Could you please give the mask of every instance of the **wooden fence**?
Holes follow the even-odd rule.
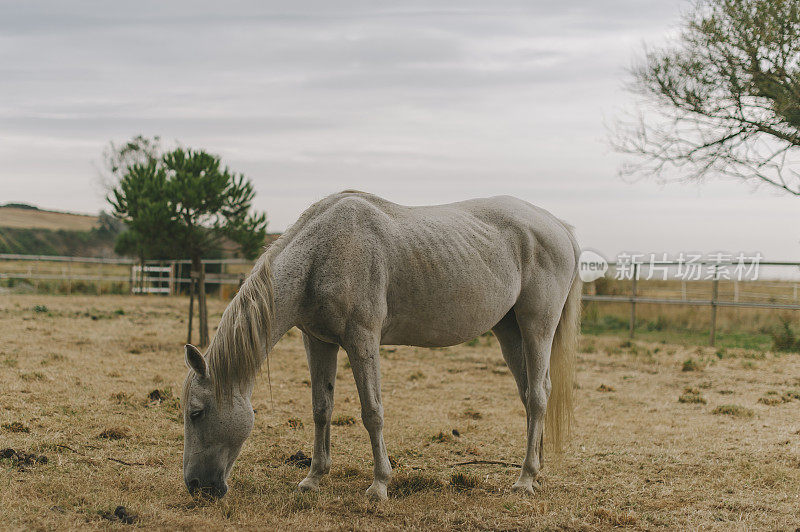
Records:
[[[70,294],[78,283],[90,283],[97,294],[107,293],[109,285],[121,287],[118,293],[175,295],[187,291],[191,280],[189,274],[190,264],[189,260],[148,261],[143,264],[130,259],[123,259],[0,254],[0,280],[28,283],[36,291],[40,282],[58,282],[63,292]],[[721,307],[762,308],[793,311],[800,310],[800,302],[797,281],[733,281],[730,297],[722,297],[720,293],[720,276],[715,276],[705,283],[698,281],[673,281],[680,289],[641,291],[640,268],[647,267],[649,263],[636,264],[627,294],[610,294],[592,293],[592,283],[588,283],[583,298],[584,302],[621,303],[630,305],[629,332],[631,338],[635,333],[637,305],[647,304],[709,307],[710,319],[709,344],[715,344],[717,310]],[[220,297],[227,297],[234,292],[254,263],[244,259],[210,259],[203,261],[207,285],[220,287]],[[776,261],[762,262],[758,265],[765,267],[790,268],[795,275],[800,269],[800,262]],[[660,261],[654,264],[660,267],[672,267],[680,264],[674,261]],[[742,290],[740,286],[752,286],[761,291]],[[618,265],[612,262],[609,266],[612,273]],[[675,294],[679,297],[668,297]]]
[[[4,254],[0,254],[0,281],[26,283],[36,292],[45,285],[51,288],[53,284],[57,284],[57,291],[71,294],[79,285],[85,293],[88,285],[90,291],[99,294],[113,291],[119,293],[173,295],[187,290],[191,281],[189,274],[190,260],[147,261],[143,264],[130,259]],[[254,263],[244,259],[209,259],[201,262],[206,271],[206,285],[236,288]]]
[[[716,340],[716,325],[717,311],[719,307],[760,308],[782,310],[800,310],[800,300],[797,295],[800,282],[795,280],[779,282],[767,282],[755,280],[726,280],[733,285],[732,299],[720,298],[720,283],[722,279],[717,270],[720,266],[732,265],[737,263],[700,262],[696,264],[714,268],[710,279],[703,279],[711,286],[706,297],[688,297],[687,283],[699,283],[703,281],[689,281],[673,278],[673,282],[681,283],[681,297],[677,298],[640,295],[641,269],[655,266],[661,268],[679,267],[683,262],[665,260],[661,261],[639,263],[625,266],[633,269],[629,276],[630,285],[630,293],[624,295],[584,294],[581,299],[586,302],[626,303],[630,305],[629,322],[629,337],[634,338],[636,325],[636,309],[638,304],[675,305],[709,307],[710,318],[709,337],[709,344],[713,346]],[[800,262],[778,261],[758,261],[758,267],[790,268],[795,276],[800,269]],[[779,287],[783,293],[746,293],[751,297],[744,298],[740,288],[742,284],[756,284],[762,288]],[[613,272],[620,264],[611,261],[608,268]],[[765,299],[754,299],[753,295]]]

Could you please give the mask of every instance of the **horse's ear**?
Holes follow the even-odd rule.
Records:
[[[197,348],[190,344],[185,344],[185,357],[186,365],[198,375],[202,378],[208,378],[208,368],[205,359]]]

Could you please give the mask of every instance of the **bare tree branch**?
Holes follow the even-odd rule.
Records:
[[[697,180],[716,176],[766,184],[800,197],[800,174],[794,169],[800,162],[800,3],[794,0],[700,0],[685,21],[685,28],[677,42],[664,49],[647,51],[642,62],[633,69],[631,90],[642,97],[642,107],[635,120],[618,120],[611,132],[611,144],[617,151],[634,156],[620,169],[623,177],[652,176],[660,180]]]

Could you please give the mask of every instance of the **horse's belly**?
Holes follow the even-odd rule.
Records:
[[[506,295],[501,292],[487,293],[485,297],[473,298],[458,298],[452,300],[428,298],[401,306],[387,317],[381,340],[381,344],[398,345],[410,345],[424,347],[444,347],[459,344],[470,340],[488,331],[500,321],[514,304],[516,297],[510,290]]]

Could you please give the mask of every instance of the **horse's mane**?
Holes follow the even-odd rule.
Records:
[[[224,312],[217,331],[206,353],[210,377],[218,401],[230,398],[234,387],[242,387],[251,384],[261,366],[270,336],[270,330],[274,309],[271,264],[274,259],[315,214],[343,195],[362,194],[356,191],[345,191],[339,194],[327,197],[317,202],[307,209],[294,224],[269,246],[258,260],[238,292]]]
[[[235,296],[224,312],[217,331],[206,353],[209,374],[218,401],[230,398],[234,387],[241,387],[252,383],[261,365],[270,335],[270,326],[274,312],[272,287],[269,257],[266,253],[261,256]]]

